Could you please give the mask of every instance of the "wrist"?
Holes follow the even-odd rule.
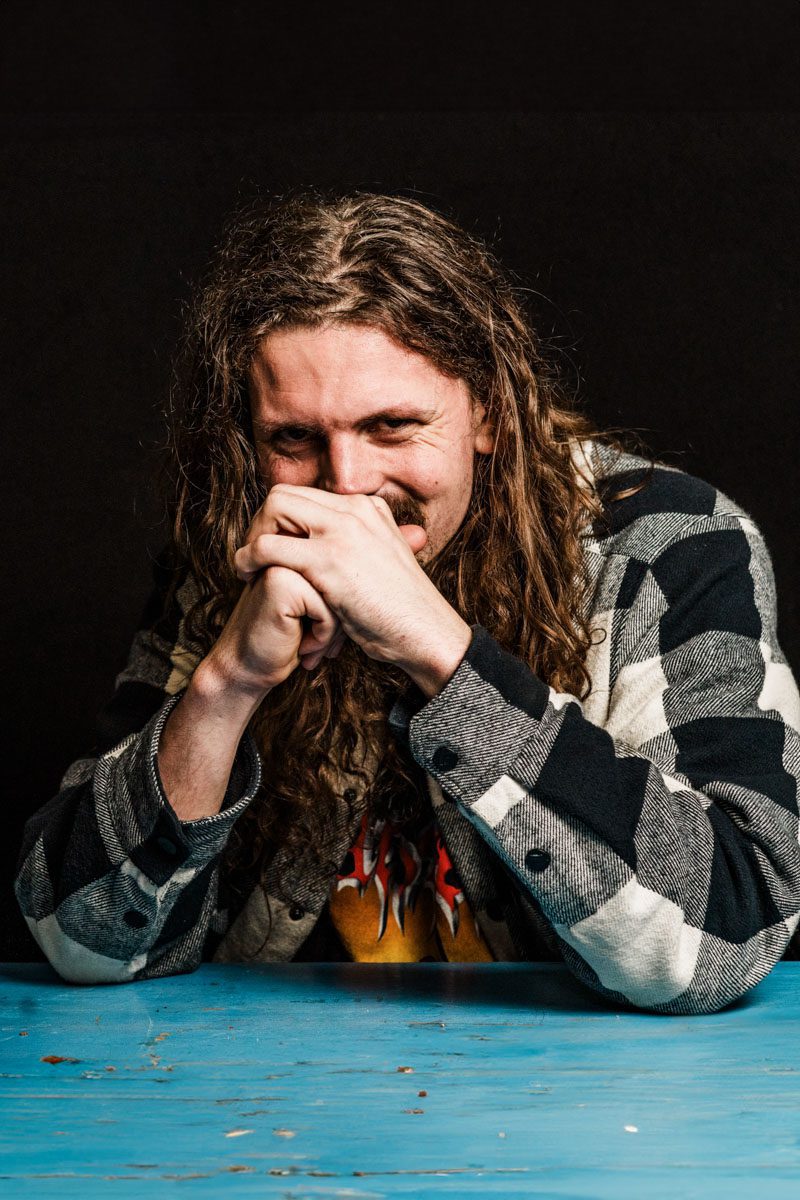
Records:
[[[240,741],[260,701],[256,693],[243,693],[226,684],[205,660],[198,665],[179,701],[172,710],[161,732],[157,755],[157,767],[164,795],[179,821],[189,822],[217,814],[222,806]]]
[[[438,631],[438,636],[426,642],[423,654],[416,656],[413,662],[398,663],[427,699],[431,699],[447,685],[461,663],[472,641],[472,629],[458,616],[457,621],[452,623],[445,633]]]
[[[212,651],[197,667],[191,678],[187,689],[196,701],[206,708],[229,716],[232,721],[244,728],[271,688],[245,684],[215,658]]]

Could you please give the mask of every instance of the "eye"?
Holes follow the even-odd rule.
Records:
[[[274,437],[275,442],[293,445],[299,444],[308,439],[311,435],[309,431],[300,427],[287,427],[278,431]]]
[[[380,418],[377,424],[386,427],[391,431],[400,429],[405,426],[411,425],[415,423],[411,418],[396,418],[387,417]]]

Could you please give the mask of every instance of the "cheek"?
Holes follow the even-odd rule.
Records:
[[[394,463],[393,479],[416,494],[418,498],[441,503],[458,503],[463,491],[469,492],[471,485],[471,458],[448,454],[426,447],[408,453]]]

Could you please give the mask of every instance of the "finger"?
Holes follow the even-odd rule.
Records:
[[[332,622],[326,621],[315,622],[311,628],[305,632],[298,646],[298,654],[321,653],[327,653],[332,645],[336,642],[340,629],[340,623],[335,618]]]
[[[341,629],[339,619],[315,589],[297,572],[273,566],[264,573],[264,584],[275,606],[283,617],[299,621],[305,621],[307,625],[299,644],[299,653],[314,652],[327,648]]]
[[[341,630],[324,650],[314,652],[300,655],[301,664],[308,670],[314,669],[325,658],[333,659],[337,657],[347,640],[347,635]]]
[[[246,543],[263,533],[281,532],[301,536],[318,536],[336,527],[338,516],[347,515],[360,517],[365,523],[373,524],[377,511],[393,531],[397,527],[388,505],[382,497],[363,494],[345,495],[297,485],[278,484],[271,489],[267,498],[255,516],[245,536]]]
[[[428,544],[428,535],[422,526],[416,525],[404,525],[397,526],[399,531],[414,554],[418,553]]]
[[[272,489],[268,497],[256,515],[248,531],[245,541],[250,543],[263,533],[282,533],[301,537],[318,536],[330,529],[336,518],[336,511],[319,503],[312,497],[288,492],[281,486]]]
[[[314,555],[318,553],[318,545],[314,545],[310,537],[289,537],[276,533],[261,533],[256,538],[238,549],[233,559],[238,577],[246,582],[252,580],[264,567],[277,566],[286,567],[303,575],[313,584],[303,568],[308,566]]]
[[[341,632],[341,622],[320,596],[302,576],[297,575],[298,582],[297,586],[304,601],[305,615],[310,627],[305,630],[298,647],[298,654],[325,652]]]
[[[275,485],[270,489],[265,504],[269,503],[270,499],[276,499],[280,497],[294,498],[312,501],[332,511],[349,511],[353,501],[362,501],[365,495],[361,493],[350,495],[299,485],[281,483]]]
[[[312,669],[319,664],[324,657],[335,658],[346,640],[346,636],[341,628],[340,624],[337,620],[331,635],[326,629],[324,636],[315,641],[312,634],[302,640],[298,650],[298,656],[302,665],[308,669]]]
[[[321,653],[300,655],[300,663],[303,668],[310,671],[311,670],[318,666],[323,656]]]
[[[324,652],[324,656],[332,659],[337,657],[347,640],[347,636],[344,631],[340,630],[334,637],[328,647]]]
[[[370,494],[369,499],[378,513],[392,530],[401,534],[413,553],[418,553],[428,543],[428,536],[423,526],[413,522],[397,522],[390,506],[384,497]]]

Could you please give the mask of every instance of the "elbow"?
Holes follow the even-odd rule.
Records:
[[[607,995],[623,1001],[637,1009],[665,1015],[708,1015],[730,1006],[765,977],[784,953],[790,934],[789,924],[782,922],[739,944],[709,934],[682,922],[656,936],[653,927],[630,922],[624,934],[600,940],[580,937],[581,929],[559,930],[559,935],[590,969],[592,983]]]
[[[785,951],[789,936],[789,927],[782,922],[743,943],[735,943],[705,934],[701,935],[699,950],[689,978],[683,973],[673,970],[669,961],[662,971],[658,988],[651,987],[647,996],[640,987],[624,988],[624,995],[637,1007],[664,1015],[697,1016],[714,1014],[734,1005],[769,974]]]
[[[60,926],[54,913],[40,920],[25,916],[32,935],[53,968],[65,982],[76,984],[106,984],[130,982],[136,978],[147,962],[147,954],[143,953],[128,959],[115,958],[87,947],[69,936]]]

